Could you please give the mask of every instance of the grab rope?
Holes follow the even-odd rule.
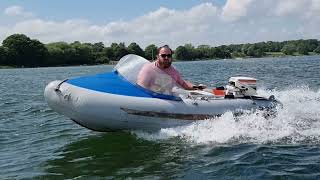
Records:
[[[62,92],[60,90],[60,86],[69,79],[65,79],[61,81],[54,90],[57,92]]]

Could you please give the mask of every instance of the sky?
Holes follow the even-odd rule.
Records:
[[[44,43],[63,41],[68,42],[80,41],[93,43],[102,42],[107,46],[114,42],[123,42],[128,46],[131,42],[135,42],[144,48],[152,43],[158,46],[167,44],[174,48],[189,43],[195,46],[202,45],[209,45],[214,46],[245,43],[252,43],[264,41],[281,41],[299,39],[320,39],[320,0],[158,0],[154,1],[148,0],[61,0],[0,0],[0,43],[11,34],[22,33],[33,39],[37,39]]]

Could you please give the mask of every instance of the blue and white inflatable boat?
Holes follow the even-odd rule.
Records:
[[[148,90],[136,85],[137,75],[143,65],[150,62],[142,57],[135,55],[127,55],[120,60],[112,72],[64,80],[56,80],[48,84],[45,89],[44,94],[46,100],[49,106],[55,111],[68,117],[77,123],[89,129],[100,131],[120,130],[124,129],[157,130],[164,128],[178,126],[197,121],[219,116],[227,112],[240,113],[246,111],[253,112],[257,110],[272,110],[280,103],[272,97],[266,98],[260,97],[256,95],[256,80],[252,78],[242,77],[234,77],[229,79],[229,84],[226,88],[186,91],[174,83],[170,91],[152,90]],[[166,83],[170,77],[164,73],[160,73],[158,77]]]

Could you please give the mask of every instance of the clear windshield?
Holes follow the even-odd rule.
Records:
[[[113,70],[115,70],[131,83],[136,85],[139,73],[144,66],[152,62],[150,62],[142,57],[136,55],[130,54],[129,54],[120,59],[120,60]],[[152,79],[151,80],[151,83],[148,89],[154,92],[167,95],[174,95],[173,90],[174,92],[176,88],[180,89],[180,87],[172,77],[167,74],[160,69],[156,68],[153,69],[155,70],[151,72],[153,73],[148,74],[148,78]]]
[[[137,82],[137,77],[140,71],[145,64],[150,63],[150,62],[142,57],[137,55],[130,54],[121,58],[117,64],[114,68],[114,70],[115,70],[120,74],[127,80],[133,84],[136,84]]]

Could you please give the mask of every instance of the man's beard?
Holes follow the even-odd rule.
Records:
[[[172,62],[170,61],[168,62],[163,62],[163,67],[165,68],[169,68],[171,66]]]

